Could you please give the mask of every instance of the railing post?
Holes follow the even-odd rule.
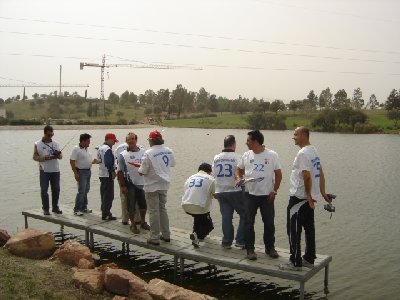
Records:
[[[326,295],[329,294],[328,282],[329,270],[329,262],[325,267],[325,271],[324,286],[324,292]]]
[[[304,281],[301,281],[300,284],[300,300],[304,300],[304,293],[305,285]]]
[[[29,228],[28,227],[28,218],[25,214],[24,216],[25,224],[25,229]]]
[[[174,279],[176,282],[177,276],[178,260],[179,257],[176,255],[174,255]]]

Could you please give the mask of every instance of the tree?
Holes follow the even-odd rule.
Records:
[[[268,111],[270,108],[270,104],[272,104],[268,101],[264,101],[262,98],[259,103],[259,107],[263,112],[265,115],[266,111]]]
[[[347,97],[347,94],[345,90],[344,89],[340,89],[334,96],[333,103],[332,102],[332,107],[335,109],[350,107],[350,101]]]
[[[389,111],[390,110],[400,109],[400,97],[399,92],[395,89],[393,89],[389,95],[386,102],[385,103],[385,109]]]
[[[128,103],[135,105],[137,104],[138,100],[138,96],[132,92],[130,94],[129,92]]]
[[[287,108],[286,107],[283,101],[281,100],[275,100],[271,103],[270,108],[271,111],[276,113],[276,115],[278,111],[283,111]]]
[[[160,106],[160,107],[162,111],[166,111],[169,103],[170,94],[169,89],[161,89],[157,92],[156,97],[155,105]]]
[[[124,93],[123,92],[119,98],[119,100],[120,102],[125,104],[126,103],[129,101],[129,92],[127,89]],[[114,104],[116,104],[115,101]]]
[[[174,104],[176,108],[178,119],[183,109],[184,102],[187,95],[187,90],[180,84],[178,84],[175,90],[172,91],[171,98],[171,104]],[[168,112],[168,116],[171,112],[171,111],[170,109]]]
[[[36,100],[39,98],[39,94],[38,93],[34,93],[32,96],[33,99]]]
[[[369,99],[368,103],[366,104],[366,108],[375,109],[377,109],[379,107],[379,103],[375,95],[376,94],[372,94]]]
[[[211,112],[218,112],[218,102],[215,94],[211,94],[213,95],[210,95],[209,100],[209,108]]]
[[[109,94],[108,101],[111,101],[109,102],[114,103],[114,105],[118,103],[119,103],[119,98],[120,98],[116,93],[112,92]]]
[[[153,90],[149,89],[147,90],[146,90],[144,95],[145,97],[145,104],[148,105],[153,105],[155,103],[156,99],[156,94]]]
[[[331,108],[332,106],[332,94],[329,87],[328,86],[325,90],[321,91],[321,93],[318,100],[319,101],[319,105],[320,109]]]
[[[196,101],[195,103],[196,111],[204,111],[206,112],[208,108],[209,93],[202,87],[197,94],[195,101]]]
[[[351,104],[352,108],[357,109],[361,109],[364,104],[364,99],[362,97],[362,92],[360,88],[358,86],[358,88],[354,90],[352,99]]]
[[[144,113],[147,117],[152,114],[152,108],[148,107],[146,109],[145,107]]]

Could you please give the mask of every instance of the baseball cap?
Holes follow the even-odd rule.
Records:
[[[162,136],[160,132],[156,130],[155,130],[151,132],[150,131],[149,138],[150,139],[162,139]]]
[[[105,136],[105,139],[112,139],[116,142],[118,143],[119,141],[117,139],[115,134],[111,133],[107,133]]]

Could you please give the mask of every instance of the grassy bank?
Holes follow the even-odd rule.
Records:
[[[90,299],[98,300],[103,299],[112,299],[113,295],[106,293],[99,295],[93,295],[83,290],[77,289],[72,282],[72,274],[71,267],[62,264],[56,261],[42,260],[34,260],[13,256],[4,248],[0,246],[0,299],[30,299],[57,300]]]

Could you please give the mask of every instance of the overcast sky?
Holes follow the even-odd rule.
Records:
[[[311,89],[317,94],[329,86],[333,94],[343,88],[351,98],[355,88],[360,87],[367,101],[373,92],[381,102],[385,101],[391,90],[400,88],[400,1],[396,0],[166,0],[127,1],[81,0],[59,1],[55,0],[0,0],[0,85],[9,84],[21,85],[30,83],[59,84],[59,66],[62,65],[62,84],[89,84],[88,97],[100,97],[100,68],[91,67],[79,68],[79,62],[101,63],[102,55],[106,54],[106,64],[118,64],[165,63],[188,66],[188,69],[169,70],[111,67],[105,70],[105,94],[107,99],[110,92],[123,93],[126,89],[139,94],[150,88],[156,91],[163,88],[172,90],[180,83],[189,90],[198,91],[202,86],[210,93],[230,98],[242,97],[289,100],[305,98]],[[10,88],[0,87],[0,99],[22,94],[22,88]],[[35,92],[48,93],[59,88],[27,88],[26,94],[30,96]],[[83,95],[85,88],[63,88]],[[190,66],[203,69],[193,71]]]

